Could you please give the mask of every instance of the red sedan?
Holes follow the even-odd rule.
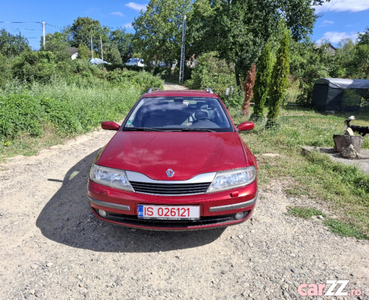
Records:
[[[257,165],[255,157],[240,137],[238,132],[255,128],[253,122],[244,122],[236,127],[223,103],[211,90],[204,91],[149,91],[140,98],[128,114],[122,125],[111,122],[103,122],[101,128],[118,132],[98,154],[91,168],[90,177],[88,184],[88,198],[94,214],[101,220],[130,227],[158,230],[191,230],[233,225],[247,220],[253,212],[258,195],[257,180]]]

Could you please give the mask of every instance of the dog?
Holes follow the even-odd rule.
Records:
[[[360,126],[352,125],[349,123],[353,120],[355,120],[355,117],[353,116],[351,116],[344,121],[344,122],[348,129],[349,128],[350,128],[355,132],[364,136],[367,134],[369,134],[369,126]]]

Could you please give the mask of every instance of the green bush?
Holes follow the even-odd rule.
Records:
[[[7,58],[0,53],[0,88],[5,86],[8,81],[12,79],[12,71],[11,67],[12,65],[11,63],[12,59]]]
[[[121,70],[117,69],[111,72],[107,72],[104,76],[108,81],[116,86],[124,87],[129,86],[136,86],[140,91],[142,93],[146,92],[150,87],[156,87],[163,88],[163,80],[156,76],[154,76],[148,72],[142,70],[139,72],[134,71],[130,71],[125,69]]]
[[[97,126],[103,121],[109,120],[116,121],[122,120],[129,109],[140,96],[140,90],[133,86],[123,89],[102,84],[91,87],[81,87],[77,85],[71,85],[60,81],[47,85],[34,84],[19,94],[14,94],[11,86],[8,91],[2,91],[0,98],[0,140],[4,142],[12,140],[25,133],[31,136],[41,136],[43,133],[43,124],[50,124],[57,130],[58,134],[63,136],[74,133],[81,133],[86,132]]]
[[[109,120],[118,121],[122,120],[129,109],[139,97],[151,87],[163,88],[163,81],[158,77],[141,69],[139,72],[116,68],[110,71],[103,65],[94,66],[84,59],[64,61],[56,63],[54,54],[47,51],[27,52],[16,58],[10,60],[0,56],[0,151],[13,140],[25,136],[38,137],[43,135],[43,130],[51,127],[60,136],[86,132],[99,125],[102,121]]]
[[[19,133],[24,132],[32,136],[40,136],[42,133],[42,125],[41,121],[44,115],[43,110],[37,97],[32,97],[26,94],[11,94],[9,95],[0,96],[0,138],[3,140],[8,139],[6,140],[14,139]]]
[[[32,82],[35,81],[46,83],[48,83],[51,77],[55,74],[56,70],[56,64],[55,60],[56,58],[54,54],[50,52],[46,51],[41,51],[37,52],[26,52],[21,55],[13,66],[13,76],[18,79],[22,81]]]
[[[192,89],[204,89],[208,87],[212,88],[216,94],[220,96],[224,100],[226,97],[225,93],[227,88],[232,87],[230,86],[236,87],[234,72],[234,66],[228,63],[224,60],[220,60],[217,56],[217,52],[210,52],[203,55],[199,57],[197,62],[197,66],[193,69],[191,79],[185,82],[186,86]],[[233,100],[237,99],[237,102],[243,100],[239,100],[236,96]],[[237,103],[237,105],[240,106],[241,102]]]

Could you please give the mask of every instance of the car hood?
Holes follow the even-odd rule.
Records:
[[[187,180],[199,174],[232,169],[248,166],[251,154],[236,132],[214,132],[209,133],[205,132],[135,132],[119,131],[111,140],[101,153],[96,162],[98,165],[142,173],[154,180]],[[174,176],[170,178],[165,174],[168,169],[174,170]]]

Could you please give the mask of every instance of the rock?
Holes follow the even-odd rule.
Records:
[[[342,148],[341,152],[339,153],[343,156],[341,157],[347,158],[354,159],[358,157],[358,153],[355,149],[353,145],[352,144],[347,147]]]
[[[344,147],[345,148],[350,147],[348,146],[352,145],[356,152],[360,153],[364,139],[364,137],[360,136],[343,135],[339,135],[335,134],[334,136],[333,134],[334,145],[335,143],[334,149],[339,152],[340,152],[340,154]]]

